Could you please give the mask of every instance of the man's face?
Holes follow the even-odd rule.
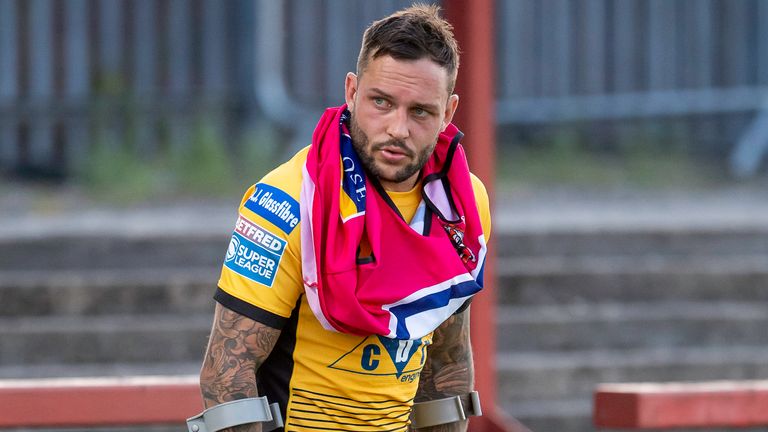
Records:
[[[345,84],[345,97],[351,113],[350,132],[354,146],[367,170],[379,179],[385,189],[393,191],[408,191],[415,185],[420,171],[434,150],[438,135],[449,125],[458,103],[458,95],[448,95],[448,71],[429,59],[411,60],[396,60],[389,56],[383,56],[370,61],[360,77],[352,73],[348,73]]]

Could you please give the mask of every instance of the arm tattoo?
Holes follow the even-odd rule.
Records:
[[[214,321],[200,376],[201,389],[204,403],[206,408],[228,401],[258,396],[256,381],[256,371],[271,352],[280,334],[280,330],[269,327],[228,309],[217,303],[214,317]],[[260,424],[252,424],[228,429],[231,432],[257,432],[261,430]]]
[[[428,349],[426,362],[420,376],[419,385],[415,401],[420,402],[466,394],[473,389],[474,374],[472,354],[469,333],[469,308],[467,310],[450,318],[434,331],[432,344]],[[419,429],[423,432],[443,432],[466,431],[467,421]]]

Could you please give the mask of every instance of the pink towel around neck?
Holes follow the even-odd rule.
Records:
[[[359,335],[378,335],[399,339],[418,339],[430,333],[455,312],[473,295],[482,289],[482,272],[487,251],[464,150],[458,142],[462,135],[452,123],[440,136],[435,150],[422,171],[422,205],[411,223],[404,221],[381,186],[365,172],[353,148],[346,126],[349,112],[342,106],[327,109],[317,125],[304,169],[300,201],[301,215],[302,268],[305,290],[312,311],[325,329]],[[369,245],[371,256],[359,257],[360,245],[365,242]]]

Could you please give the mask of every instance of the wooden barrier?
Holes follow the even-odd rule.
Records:
[[[768,426],[768,380],[763,381],[720,381],[697,383],[642,383],[608,384],[599,385],[594,394],[594,409],[593,418],[595,426],[599,428],[622,428],[633,429],[719,427],[737,427]]]
[[[2,410],[0,417],[0,428],[31,427],[119,426],[177,424],[181,427],[187,419],[203,410],[197,375],[190,376],[103,378],[67,378],[0,381],[0,406]]]

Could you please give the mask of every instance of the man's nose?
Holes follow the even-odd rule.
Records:
[[[387,127],[387,133],[394,139],[403,140],[409,137],[409,135],[407,111],[399,109],[393,111]]]

